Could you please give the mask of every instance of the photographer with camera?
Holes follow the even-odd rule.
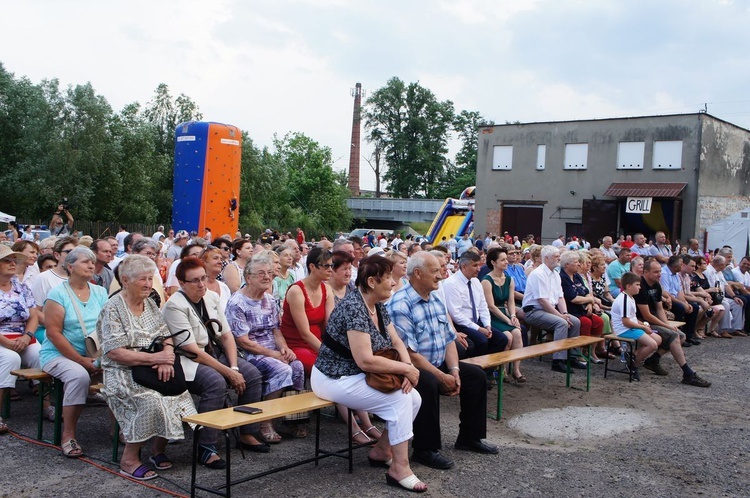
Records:
[[[58,205],[57,210],[52,217],[50,229],[51,234],[55,236],[62,236],[71,235],[74,219],[69,211],[68,198],[63,198],[63,201]],[[67,217],[67,222],[63,220],[63,214]]]

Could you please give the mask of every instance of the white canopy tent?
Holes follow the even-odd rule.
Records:
[[[712,225],[707,228],[707,250],[711,251],[722,246],[727,245],[732,247],[734,255],[741,257],[748,254],[748,248],[750,248],[750,207]]]
[[[7,214],[2,212],[0,212],[0,222],[4,222],[6,223],[17,220],[16,219],[16,217]]]

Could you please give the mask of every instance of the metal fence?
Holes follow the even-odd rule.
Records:
[[[151,236],[155,232],[160,225],[165,227],[165,233],[171,226],[167,223],[146,224],[140,223],[126,223],[82,220],[75,220],[73,230],[77,232],[83,232],[84,235],[89,235],[96,239],[112,235],[113,236],[117,233],[121,224],[125,226],[128,232],[140,232],[147,236]],[[20,218],[16,220],[19,225],[23,226],[30,224],[36,227],[44,226],[49,228],[46,224],[48,220],[43,221],[39,220],[26,220]]]

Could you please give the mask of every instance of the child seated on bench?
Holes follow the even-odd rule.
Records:
[[[636,340],[639,345],[632,365],[627,366],[631,370],[633,379],[640,381],[638,367],[656,351],[661,341],[661,337],[656,333],[652,331],[648,323],[639,323],[636,318],[636,306],[634,298],[640,291],[640,277],[631,272],[625,272],[620,279],[623,292],[618,295],[611,308],[611,322],[614,333],[620,337]]]

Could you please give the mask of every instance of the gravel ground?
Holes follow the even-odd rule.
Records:
[[[458,399],[442,399],[443,452],[457,462],[451,471],[438,471],[414,464],[415,473],[429,485],[429,496],[590,496],[729,497],[750,495],[750,431],[747,399],[750,388],[750,338],[706,340],[703,345],[686,350],[690,365],[713,384],[708,390],[680,384],[681,372],[670,356],[661,360],[670,376],[660,378],[644,370],[641,382],[629,384],[623,374],[603,378],[603,366],[594,366],[591,392],[564,388],[564,375],[551,371],[548,362],[526,361],[521,368],[530,381],[522,385],[506,385],[502,421],[488,420],[488,440],[500,446],[500,455],[486,456],[457,451],[452,448],[458,429]],[[109,423],[105,406],[86,408],[79,425],[79,440],[92,463],[66,459],[54,448],[40,447],[10,435],[0,436],[0,497],[76,497],[167,496],[163,492],[133,483],[92,465],[118,470],[109,460],[111,452],[108,435]],[[345,459],[325,459],[317,468],[310,464],[234,487],[235,496],[368,496],[404,495],[394,488],[385,486],[383,470],[368,467],[364,449],[355,454],[355,473],[348,474]],[[286,438],[267,455],[251,454],[243,461],[238,450],[232,450],[234,476],[260,471],[312,452],[313,439],[295,440]],[[178,494],[189,494],[190,439],[167,449],[176,466],[148,483]],[[24,399],[12,403],[11,430],[35,436],[35,399],[24,385],[18,384]],[[345,444],[343,422],[323,417],[321,443],[340,447]],[[199,468],[199,479],[220,483],[222,472]],[[580,372],[573,376],[574,385],[583,386],[586,378]],[[489,410],[494,409],[496,390],[489,392]],[[47,437],[51,437],[52,423],[46,422]]]

